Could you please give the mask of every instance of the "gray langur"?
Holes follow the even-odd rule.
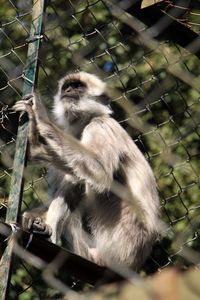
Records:
[[[127,133],[111,116],[112,112],[106,92],[106,84],[96,76],[85,72],[80,72],[65,76],[59,83],[58,91],[54,100],[53,113],[54,121],[50,121],[45,108],[42,103],[39,96],[33,94],[16,103],[14,107],[15,111],[26,111],[29,116],[29,139],[32,156],[49,165],[48,174],[49,174],[50,200],[47,208],[25,212],[23,219],[24,227],[35,232],[46,234],[53,243],[57,243],[61,240],[65,242],[66,247],[75,253],[100,265],[109,266],[124,266],[137,270],[141,267],[151,250],[152,245],[157,237],[157,233],[159,213],[159,203],[155,179],[148,163],[136,145]]]

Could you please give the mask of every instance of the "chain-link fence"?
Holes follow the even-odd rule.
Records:
[[[163,229],[160,234],[160,240],[155,246],[151,255],[140,274],[145,276],[167,266],[177,266],[182,269],[187,269],[191,265],[199,265],[198,256],[195,255],[200,246],[199,233],[199,158],[200,154],[199,143],[200,138],[199,123],[199,67],[200,45],[199,38],[200,20],[199,1],[104,1],[100,0],[68,1],[59,0],[46,3],[46,16],[44,20],[44,32],[36,38],[42,41],[39,54],[38,83],[35,87],[39,91],[46,106],[50,109],[57,86],[57,80],[70,71],[82,70],[97,74],[107,82],[112,96],[112,105],[115,117],[131,136],[142,151],[152,167],[158,184],[162,213]],[[27,67],[27,50],[30,43],[30,32],[33,6],[31,1],[1,1],[0,62],[0,93],[0,148],[1,152],[0,195],[0,217],[4,222],[9,194],[19,115],[12,111],[12,105],[22,97],[23,83],[25,79],[24,71]],[[45,282],[42,277],[43,273],[35,268],[35,264],[21,255],[17,259],[13,270],[9,290],[9,299],[58,299],[63,291],[56,279]],[[22,211],[41,205],[47,200],[47,190],[46,169],[28,161],[24,174],[24,186]],[[88,288],[75,278],[67,276],[67,269],[62,282],[73,290],[83,290]]]

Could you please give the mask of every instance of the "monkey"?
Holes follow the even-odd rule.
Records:
[[[58,83],[58,90],[55,96],[52,110],[53,120],[51,120],[38,94],[34,93],[17,102],[14,106],[14,111],[27,111],[29,118],[29,140],[32,157],[48,165],[49,199],[45,208],[25,212],[23,216],[23,224],[24,228],[33,232],[46,235],[50,241],[57,244],[62,240],[63,245],[69,250],[101,266],[121,266],[130,268],[136,272],[140,269],[149,255],[153,244],[158,237],[159,209],[159,200],[156,182],[152,169],[146,159],[133,140],[117,121],[112,116],[113,112],[110,105],[111,100],[107,92],[107,84],[96,75],[82,71],[65,75]]]

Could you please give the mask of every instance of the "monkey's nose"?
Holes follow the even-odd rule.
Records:
[[[64,92],[71,92],[72,91],[72,87],[70,86],[68,87],[65,89],[64,88]]]

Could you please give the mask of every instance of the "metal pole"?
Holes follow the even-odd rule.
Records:
[[[19,214],[21,206],[22,195],[23,185],[23,174],[26,157],[27,142],[28,132],[28,122],[27,118],[23,115],[21,115],[19,122],[18,132],[17,136],[16,145],[16,150],[14,160],[12,177],[9,197],[8,202],[8,207],[6,217],[6,223],[14,223],[18,221]],[[33,0],[32,21],[31,25],[30,36],[28,40],[27,39],[28,45],[27,60],[26,67],[24,71],[24,75],[23,96],[33,93],[34,86],[36,81],[38,66],[38,55],[40,44],[42,37],[43,18],[45,11],[45,0]],[[8,299],[8,289],[9,287],[11,274],[12,256],[13,245],[11,240],[5,250],[0,262],[0,300]]]

